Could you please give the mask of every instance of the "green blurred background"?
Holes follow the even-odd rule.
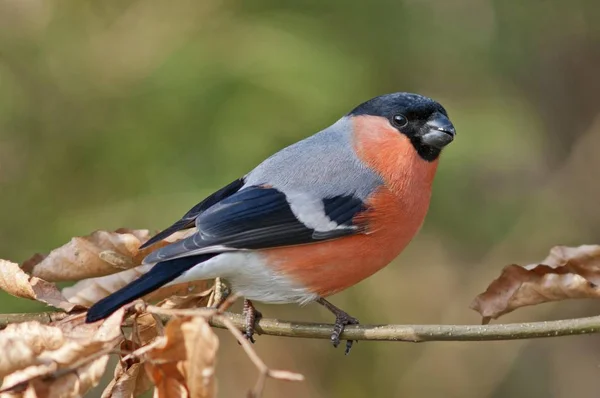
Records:
[[[443,154],[429,215],[421,233],[393,265],[332,300],[365,323],[479,323],[479,316],[467,306],[507,264],[541,261],[554,244],[599,243],[600,99],[600,3],[596,0],[509,0],[297,1],[255,0],[251,1],[31,0],[0,0],[0,257],[20,261],[97,229],[166,227],[211,191],[247,172],[269,154],[325,127],[369,97],[395,91],[415,91],[442,101],[459,132],[456,140]],[[600,386],[600,337],[586,336],[521,342],[410,344],[406,343],[362,342],[347,357],[324,341],[259,337],[256,348],[268,364],[305,373],[305,383],[268,382],[266,397],[543,397],[570,398],[597,397]],[[232,337],[220,332],[222,349],[219,358],[220,397],[242,397],[256,376],[256,371]],[[600,308],[596,302],[578,301],[521,309],[501,321],[541,320],[596,314]],[[262,306],[265,316],[331,322],[330,314],[318,306]],[[1,295],[0,312],[39,311],[35,304]]]

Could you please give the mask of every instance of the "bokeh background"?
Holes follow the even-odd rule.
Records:
[[[20,261],[97,229],[165,227],[213,190],[247,172],[268,155],[327,126],[362,101],[386,92],[413,91],[434,97],[446,106],[458,131],[457,139],[443,154],[429,215],[419,236],[394,264],[332,300],[365,323],[479,323],[479,316],[467,306],[508,263],[528,263],[543,259],[554,244],[598,243],[600,228],[600,99],[600,4],[595,0],[492,0],[254,1],[53,0],[0,0],[0,257]],[[294,384],[269,381],[265,397],[484,397],[574,398],[597,397],[600,386],[600,335],[531,341],[480,343],[359,343],[348,358],[325,341],[259,337],[256,347],[268,364],[305,373],[307,382]],[[222,332],[219,360],[220,397],[242,397],[257,375],[255,369],[230,336]],[[500,321],[544,320],[597,314],[598,302],[575,301],[518,310]],[[318,306],[260,306],[267,317],[331,322],[330,314]],[[38,305],[1,295],[1,312],[37,311]]]

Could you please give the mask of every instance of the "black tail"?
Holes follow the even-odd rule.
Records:
[[[98,321],[107,317],[123,306],[151,292],[172,281],[182,274],[196,265],[206,261],[220,253],[209,253],[170,260],[158,263],[148,272],[116,292],[99,301],[88,310],[86,318],[87,323]]]

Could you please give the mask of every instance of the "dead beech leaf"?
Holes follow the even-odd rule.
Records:
[[[215,359],[218,348],[218,339],[204,318],[199,317],[191,318],[172,318],[165,328],[165,336],[157,338],[153,343],[146,347],[143,354],[146,372],[155,385],[155,396],[164,397],[176,396],[180,397],[207,398],[215,396]]]
[[[135,344],[138,347],[144,346],[152,341],[157,337],[162,334],[163,330],[162,323],[158,324],[153,314],[145,313],[134,318],[134,321],[131,334],[131,339]]]
[[[109,357],[105,355],[79,367],[76,370],[68,372],[55,379],[48,379],[43,375],[39,375],[28,382],[24,395],[24,397],[35,397],[52,398],[57,397],[72,398],[81,397],[89,391],[94,386],[98,383],[105,370]],[[56,373],[61,372],[58,370],[53,372]]]
[[[111,382],[105,389],[101,397],[104,398],[133,398],[138,396],[150,389],[152,385],[143,368],[143,364],[139,363],[135,363],[125,368],[123,367],[123,363],[119,363],[116,368],[114,378]]]
[[[101,299],[122,288],[151,269],[153,265],[143,265],[137,267],[110,275],[82,280],[69,287],[63,288],[62,293],[71,303],[85,307],[89,307]],[[210,285],[210,281],[195,281],[166,286],[159,289],[145,296],[144,299],[148,301],[157,301],[175,295],[187,295],[204,291]]]
[[[37,254],[22,264],[23,269],[32,275],[51,282],[64,281],[73,281],[104,276],[139,266],[144,258],[152,251],[181,239],[192,233],[195,229],[178,232],[150,247],[139,250],[139,247],[151,237],[150,231],[144,230],[119,229],[113,232],[99,230],[82,237],[74,237],[68,243],[52,251],[46,256]]]
[[[208,303],[213,290],[211,288],[206,290],[199,293],[182,296],[172,296],[165,299],[158,303],[157,306],[167,309],[178,309],[193,308],[206,307]],[[207,282],[208,286],[208,280],[203,282]]]
[[[39,301],[44,303],[69,312],[76,308],[77,305],[69,302],[60,292],[54,284],[36,277],[30,276],[21,269],[18,264],[4,260],[0,260],[0,288],[13,296],[35,300]]]
[[[183,296],[202,295],[212,286],[212,281],[208,280],[195,280],[197,281],[180,283],[163,287],[151,293],[143,298],[147,301],[155,301],[162,300],[174,296]]]
[[[144,370],[142,363],[138,362],[136,358],[124,359],[122,355],[115,369],[113,379],[103,391],[102,398],[131,398],[139,396],[148,390],[153,386],[148,376]],[[134,347],[139,344],[129,340],[124,340],[121,344],[121,351],[125,353],[133,351]],[[150,326],[150,319],[155,319],[149,314],[144,314],[138,318],[145,318],[141,321],[146,325]],[[138,329],[145,329],[146,333],[142,332],[141,334],[150,339],[154,333],[147,333],[151,330],[143,326],[138,326]],[[144,341],[144,344],[150,341],[143,338],[139,341]]]
[[[219,343],[218,339],[205,319],[201,317],[195,317],[192,321],[184,323],[182,326],[187,359],[184,363],[184,376],[187,383],[188,390],[191,398],[207,398],[216,396],[215,377],[215,368],[216,354],[218,349]]]
[[[48,329],[37,327],[31,327],[31,333],[38,331],[44,335],[51,334],[52,340],[31,345],[42,351],[27,363],[21,363],[19,369],[4,377],[2,385],[2,391],[20,392],[24,391],[24,396],[43,397],[79,397],[83,395],[98,383],[106,368],[109,350],[113,349],[121,341],[121,332],[120,328],[125,311],[121,309],[104,321],[94,324],[95,329],[86,341],[76,340],[66,340],[65,335],[58,326],[47,326]],[[22,341],[32,341],[31,337],[23,337]],[[63,333],[63,341],[57,338]],[[7,335],[15,335],[13,331]]]
[[[61,292],[71,303],[80,305],[85,307],[89,307],[101,299],[120,289],[147,272],[151,269],[152,265],[144,265],[135,268],[105,276],[87,279],[82,280],[69,287],[65,287]]]
[[[155,388],[153,396],[155,398],[188,398],[189,394],[185,385],[185,381],[181,372],[176,363],[170,363],[162,364],[159,366],[154,366],[148,362],[145,362],[145,368],[146,372],[154,384]]]
[[[489,285],[486,291],[475,298],[470,307],[482,315],[484,323],[524,306],[528,306],[548,302],[579,298],[600,298],[600,245],[584,245],[576,247],[557,246],[551,249],[549,256],[541,264],[531,264],[524,267],[517,265],[509,265],[504,268],[500,276]]]
[[[4,330],[0,332],[0,346],[3,352],[0,356],[0,379],[16,370],[21,369],[36,363],[38,355],[46,350],[55,350],[64,344],[64,338],[61,330],[55,327],[40,324],[38,321],[8,325]]]
[[[73,238],[66,244],[52,251],[45,257],[36,255],[23,263],[23,269],[29,272],[30,274],[51,282],[76,280],[107,275],[137,266],[141,263],[142,258],[138,258],[139,246],[149,239],[151,234],[148,230],[119,230],[114,232],[102,231],[96,231],[87,236]]]

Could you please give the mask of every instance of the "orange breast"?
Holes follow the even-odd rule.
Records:
[[[432,182],[438,162],[427,162],[421,159],[413,148],[407,137],[394,130],[385,119],[371,116],[354,117],[355,127],[354,133],[355,149],[361,160],[381,175],[385,184],[366,200],[370,210],[358,216],[355,222],[367,225],[367,233],[309,245],[277,248],[264,251],[268,258],[269,264],[276,270],[301,283],[313,292],[323,296],[334,294],[355,284],[376,272],[391,262],[406,246],[420,228],[428,209]]]

